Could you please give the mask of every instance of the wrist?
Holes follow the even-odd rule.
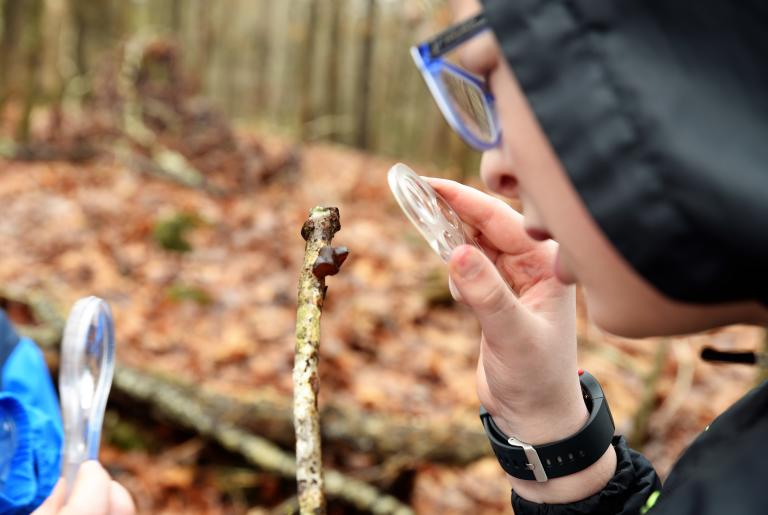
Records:
[[[505,434],[516,438],[532,445],[537,445],[561,440],[577,432],[586,422],[589,416],[589,412],[585,404],[579,380],[575,379],[561,394],[550,400],[543,400],[531,404],[526,408],[517,408],[497,403],[489,403],[486,408],[493,418],[497,425]]]
[[[568,408],[548,416],[539,416],[548,409],[539,410],[534,417],[512,418],[499,411],[495,419],[489,411],[481,407],[480,417],[500,465],[511,476],[509,480],[520,496],[535,502],[557,503],[570,502],[585,498],[602,489],[614,475],[616,466],[616,454],[610,444],[615,426],[602,390],[596,379],[588,373],[579,371],[581,391],[579,400],[564,404]]]

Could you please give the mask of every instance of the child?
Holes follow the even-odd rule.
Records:
[[[481,15],[465,18],[480,7],[474,1],[456,1],[454,7],[462,22],[417,47],[414,57],[449,122],[469,144],[484,152],[480,173],[486,185],[497,194],[521,198],[525,219],[499,200],[451,181],[432,180],[432,184],[475,231],[484,253],[469,245],[455,249],[450,262],[451,288],[477,315],[483,332],[477,378],[478,396],[487,413],[481,417],[501,466],[510,476],[515,514],[654,514],[697,515],[765,513],[768,498],[763,467],[768,448],[768,384],[754,390],[711,424],[680,459],[663,487],[649,462],[613,433],[613,422],[595,377],[577,375],[574,283],[580,282],[594,323],[621,336],[639,337],[688,333],[734,323],[768,325],[768,96],[766,9],[756,2],[732,7],[728,2],[580,1],[485,0]],[[442,55],[456,48],[469,76],[441,63]]]
[[[21,337],[16,333],[4,312],[0,309],[0,514],[27,514],[38,508],[34,515],[131,515],[135,511],[131,497],[123,487],[112,480],[103,468],[96,462],[87,462],[82,465],[68,503],[64,504],[64,484],[59,479],[61,468],[61,452],[63,441],[63,431],[59,403],[42,353],[30,339]]]

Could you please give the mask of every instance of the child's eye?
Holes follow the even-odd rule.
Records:
[[[490,77],[494,69],[493,62],[486,59],[464,58],[460,60],[460,65],[466,70],[481,79],[487,84],[489,83]]]
[[[490,88],[490,80],[492,69],[489,67],[481,67],[477,69],[469,70],[470,71],[481,79],[482,79],[485,84]]]
[[[491,71],[489,70],[485,70],[481,75],[482,78],[485,83],[489,88],[490,86],[490,79]]]

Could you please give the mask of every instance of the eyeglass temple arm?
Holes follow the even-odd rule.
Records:
[[[480,32],[488,28],[488,23],[483,12],[458,24],[452,26],[441,32],[425,43],[427,44],[431,58],[437,57],[451,50],[474,36]]]

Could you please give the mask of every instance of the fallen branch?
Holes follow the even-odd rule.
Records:
[[[224,422],[207,411],[206,406],[187,394],[183,389],[171,386],[167,383],[127,367],[118,367],[115,372],[113,387],[117,390],[132,393],[134,399],[149,403],[164,416],[179,424],[193,429],[199,434],[217,442],[226,449],[241,455],[251,463],[262,469],[276,473],[284,477],[294,477],[297,471],[296,460],[291,456],[268,440],[248,432],[230,423]],[[363,482],[336,471],[327,471],[326,476],[326,491],[330,496],[342,499],[359,509],[374,513],[400,515],[412,514],[411,510],[396,499]]]
[[[340,228],[338,208],[315,207],[311,211],[301,230],[301,234],[306,241],[304,263],[300,274],[297,311],[295,360],[293,375],[294,397],[294,425],[296,437],[297,481],[300,512],[304,514],[325,514],[320,437],[320,421],[317,404],[317,397],[319,389],[318,361],[320,338],[320,319],[326,292],[325,277],[336,273],[346,257],[346,251],[336,251],[330,247],[332,238]]]
[[[216,442],[226,449],[239,454],[255,466],[285,477],[295,477],[297,468],[295,459],[269,440],[254,434],[232,422],[237,417],[216,405],[225,397],[218,394],[204,394],[199,387],[187,386],[180,382],[118,364],[115,370],[112,389],[112,397],[125,396],[136,402],[147,404],[160,416],[178,425],[192,429],[198,434]],[[56,360],[65,319],[56,306],[39,295],[12,293],[0,290],[0,295],[7,307],[20,310],[31,309],[28,317],[40,323],[36,326],[23,326],[18,329],[26,335],[33,338]],[[330,497],[342,499],[358,509],[374,513],[400,515],[412,515],[412,510],[394,498],[363,482],[336,471],[326,471],[326,491]],[[271,410],[269,401],[261,408],[266,411]],[[243,410],[252,404],[238,406]]]
[[[271,515],[294,515],[299,509],[299,505],[297,496],[292,496],[270,510],[269,513]]]
[[[465,419],[449,417],[436,421],[428,418],[389,413],[366,412],[354,407],[329,399],[323,406],[320,413],[322,439],[329,443],[340,442],[352,449],[374,454],[378,461],[384,462],[393,455],[406,455],[415,463],[427,461],[463,465],[489,455],[490,449],[480,426],[472,414]],[[198,383],[182,380],[176,375],[168,375],[155,371],[135,371],[149,377],[162,388],[168,387],[182,389],[186,396],[193,399],[218,420],[226,422],[249,432],[255,432],[283,446],[295,445],[290,399],[276,391],[265,388],[253,389],[243,392],[229,392],[225,394],[213,391]],[[34,324],[19,326],[19,330],[43,347],[57,352],[65,319],[63,311],[43,295],[4,290],[0,287],[0,299],[17,305],[16,309],[28,309],[30,313],[19,318],[33,320]],[[135,398],[139,393],[114,387],[114,395],[123,394],[130,399]],[[56,354],[50,351],[47,355],[55,362]]]

